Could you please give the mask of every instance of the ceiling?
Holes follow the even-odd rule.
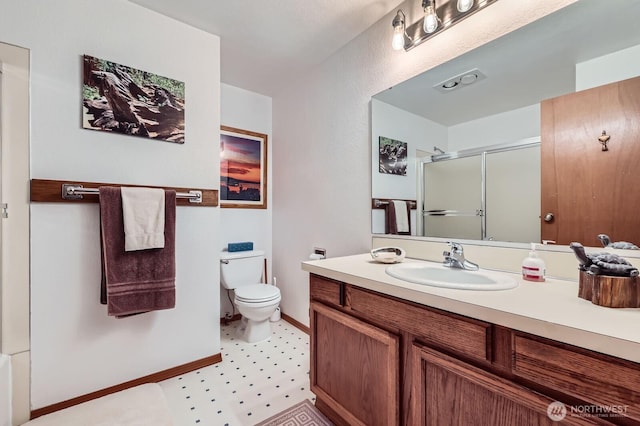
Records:
[[[640,44],[640,32],[637,27],[640,14],[640,1],[579,1],[554,13],[411,79],[379,94],[375,98],[446,126],[450,126],[535,104],[543,100],[575,91],[575,64],[632,46]],[[439,82],[476,68],[488,77],[473,84],[443,93],[434,88]]]
[[[322,62],[397,6],[400,0],[316,0],[310,1],[292,0],[129,0],[135,3],[210,33],[220,36],[221,50],[221,82],[269,96],[274,95],[292,81]]]

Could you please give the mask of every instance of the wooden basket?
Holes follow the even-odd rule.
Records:
[[[614,308],[636,308],[640,307],[640,290],[638,287],[640,280],[636,277],[621,277],[601,275],[592,275],[580,270],[579,281],[579,288],[578,297],[588,300],[597,305]]]

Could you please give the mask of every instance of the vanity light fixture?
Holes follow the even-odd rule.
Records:
[[[423,0],[422,5],[423,9],[425,13],[423,24],[423,30],[427,33],[431,33],[435,32],[438,27],[439,21],[440,21],[436,12],[435,0]]]
[[[399,50],[402,48],[407,51],[426,41],[427,38],[443,31],[491,4],[499,0],[421,0],[421,4],[425,15],[411,25],[407,25],[405,13],[401,10],[398,10],[392,22],[394,31],[392,43],[393,50]]]
[[[402,10],[398,10],[396,15],[393,20],[392,25],[394,30],[392,42],[392,48],[395,50],[399,50],[403,48],[405,44],[405,22],[406,18],[404,13]]]
[[[457,0],[457,10],[462,13],[469,11],[474,4],[474,0]]]

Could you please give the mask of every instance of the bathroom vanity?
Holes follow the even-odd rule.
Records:
[[[562,424],[640,424],[640,310],[618,310],[599,307],[577,297],[577,282],[549,280],[545,283],[531,283],[520,280],[518,288],[502,291],[478,291],[443,289],[405,282],[391,277],[384,272],[387,265],[376,263],[366,254],[303,263],[303,269],[310,272],[311,388],[317,397],[316,406],[337,425],[506,425],[553,424],[563,416]]]

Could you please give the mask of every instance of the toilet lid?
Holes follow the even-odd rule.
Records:
[[[254,284],[250,285],[242,286],[235,289],[235,296],[237,300],[248,303],[255,302],[264,302],[276,299],[280,296],[280,290],[276,287],[272,285],[262,284]]]

